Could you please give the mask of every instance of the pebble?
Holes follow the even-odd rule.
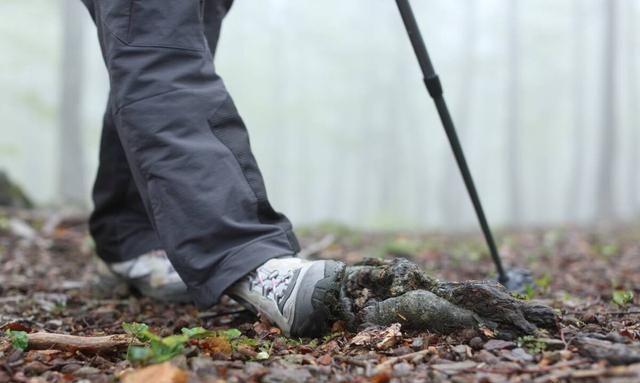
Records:
[[[398,363],[393,366],[393,376],[396,377],[403,377],[408,375],[413,371],[414,367],[410,364],[405,362],[400,362],[402,363]]]
[[[80,377],[89,377],[93,375],[99,374],[102,372],[98,369],[93,367],[86,366],[78,369],[74,372],[74,375]]]
[[[475,350],[479,350],[483,348],[484,344],[484,341],[479,337],[473,337],[469,342],[469,346]]]
[[[422,350],[424,347],[424,339],[421,337],[414,337],[412,341],[411,348],[416,351]]]
[[[516,347],[516,343],[507,341],[493,339],[488,341],[488,342],[484,344],[484,349],[489,351],[505,349],[512,349]]]
[[[23,369],[26,374],[31,375],[40,375],[47,370],[51,367],[43,363],[38,361],[33,361],[24,365]]]

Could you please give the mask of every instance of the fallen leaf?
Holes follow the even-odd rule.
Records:
[[[122,383],[145,383],[149,382],[158,383],[186,383],[189,378],[188,374],[183,370],[174,366],[168,362],[165,363],[154,365],[126,373],[122,378]]]
[[[237,346],[236,351],[252,359],[256,357],[257,353],[252,347],[248,345],[241,344]]]
[[[332,364],[333,360],[333,359],[330,354],[324,354],[324,355],[317,359],[319,364],[327,366]]]
[[[212,354],[215,353],[221,353],[225,355],[230,355],[232,352],[232,347],[229,341],[226,337],[211,337],[200,340],[198,340],[197,344],[200,349],[208,352]]]
[[[385,371],[377,374],[371,377],[370,380],[371,383],[387,383],[391,380],[391,376],[390,373]]]
[[[400,330],[401,326],[398,322],[389,326],[381,335],[383,339],[376,344],[376,348],[379,350],[387,350],[395,346],[400,339],[402,338],[402,334]]]

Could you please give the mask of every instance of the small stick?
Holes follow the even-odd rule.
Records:
[[[309,245],[303,249],[298,253],[298,257],[304,259],[308,259],[311,257],[320,253],[331,246],[335,241],[335,236],[331,235],[328,235],[324,237],[319,241]]]
[[[412,359],[420,357],[423,357],[434,350],[430,349],[425,349],[423,350],[403,355],[390,358],[379,364],[376,368],[376,372],[380,372],[383,371],[397,363],[404,360]]]
[[[123,334],[93,337],[77,336],[40,332],[28,334],[28,349],[54,349],[66,351],[81,351],[87,353],[114,352],[118,351],[127,347],[131,344],[139,344],[136,340],[129,336]]]

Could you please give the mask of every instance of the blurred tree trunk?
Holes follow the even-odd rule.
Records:
[[[616,167],[617,147],[616,143],[618,132],[616,117],[617,93],[617,88],[615,72],[618,53],[617,18],[618,0],[603,0],[605,20],[604,27],[603,71],[602,112],[600,147],[600,156],[597,171],[596,185],[597,197],[597,208],[598,218],[609,220],[615,218],[614,188],[614,174]]]
[[[520,85],[519,32],[520,0],[509,0],[507,7],[507,19],[508,24],[507,35],[508,64],[507,73],[507,98],[506,102],[507,110],[507,171],[508,177],[509,215],[508,219],[512,225],[517,225],[521,223],[522,216],[521,205],[520,176],[521,167],[520,162],[522,154],[521,149],[520,113],[519,102]]]
[[[640,112],[638,109],[638,86],[639,88],[637,67],[638,63],[637,56],[638,42],[637,35],[638,31],[636,26],[637,18],[637,1],[629,1],[627,10],[628,24],[627,38],[628,48],[627,52],[628,56],[627,67],[628,82],[627,80],[630,120],[630,140],[631,144],[630,151],[630,159],[628,179],[628,190],[630,194],[630,203],[631,215],[635,215],[640,210],[638,204],[639,200],[640,162]]]
[[[570,138],[572,142],[573,155],[571,173],[572,178],[569,185],[569,193],[567,197],[567,210],[566,215],[569,220],[575,220],[580,218],[580,212],[582,199],[582,184],[584,179],[585,161],[584,154],[586,150],[585,145],[585,134],[584,130],[586,125],[584,96],[586,75],[585,66],[585,41],[584,37],[585,31],[585,25],[583,8],[584,0],[573,0],[573,13],[574,17],[573,28],[573,70],[574,74],[573,87],[573,112],[574,116],[573,125],[573,133]]]
[[[461,83],[458,105],[454,118],[459,137],[464,146],[465,133],[469,130],[472,102],[473,102],[475,69],[477,64],[475,60],[476,54],[475,50],[477,42],[476,36],[477,32],[476,11],[477,11],[476,0],[466,0],[464,4],[464,19],[462,23],[464,30],[462,34],[463,67],[460,73]],[[443,183],[441,191],[441,198],[443,210],[442,216],[447,220],[447,224],[459,230],[464,217],[464,208],[471,206],[463,201],[468,201],[461,176],[451,151],[447,148],[443,162],[445,165]]]
[[[60,152],[58,186],[62,202],[66,204],[83,205],[88,196],[85,181],[85,165],[80,113],[80,108],[82,96],[83,70],[83,34],[82,21],[85,16],[80,2],[76,0],[62,0],[61,4],[62,10],[63,34],[61,104],[59,124],[59,154]]]

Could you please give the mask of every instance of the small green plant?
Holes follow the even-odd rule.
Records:
[[[546,343],[531,335],[526,335],[528,336],[523,336],[518,338],[517,343],[519,347],[526,348],[529,353],[533,354],[537,354],[541,353],[545,351],[547,347]]]
[[[605,258],[611,257],[619,253],[619,246],[615,243],[607,243],[601,247],[601,253]]]
[[[544,274],[544,275],[536,280],[536,284],[541,290],[546,291],[549,287],[551,283],[551,278],[549,274]]]
[[[526,285],[525,288],[524,292],[522,295],[524,296],[524,300],[530,300],[534,298],[536,294],[536,290],[534,286],[530,285]]]
[[[613,303],[617,304],[618,306],[623,307],[632,302],[633,302],[634,297],[634,293],[631,291],[619,290],[615,290],[612,294],[612,299]]]
[[[28,343],[28,337],[27,333],[23,331],[18,331],[8,330],[4,333],[10,341],[13,347],[20,350],[26,350]]]
[[[123,323],[122,327],[126,333],[144,343],[144,345],[129,345],[127,352],[127,358],[131,363],[144,365],[149,364],[162,363],[184,352],[184,347],[191,339],[203,339],[216,336],[226,338],[229,340],[240,336],[241,332],[236,329],[231,329],[219,332],[210,331],[201,327],[189,328],[183,328],[180,335],[173,335],[166,337],[161,337],[151,331],[145,323]]]
[[[323,337],[323,342],[325,343],[330,341],[341,336],[344,333],[340,332],[333,332]]]

